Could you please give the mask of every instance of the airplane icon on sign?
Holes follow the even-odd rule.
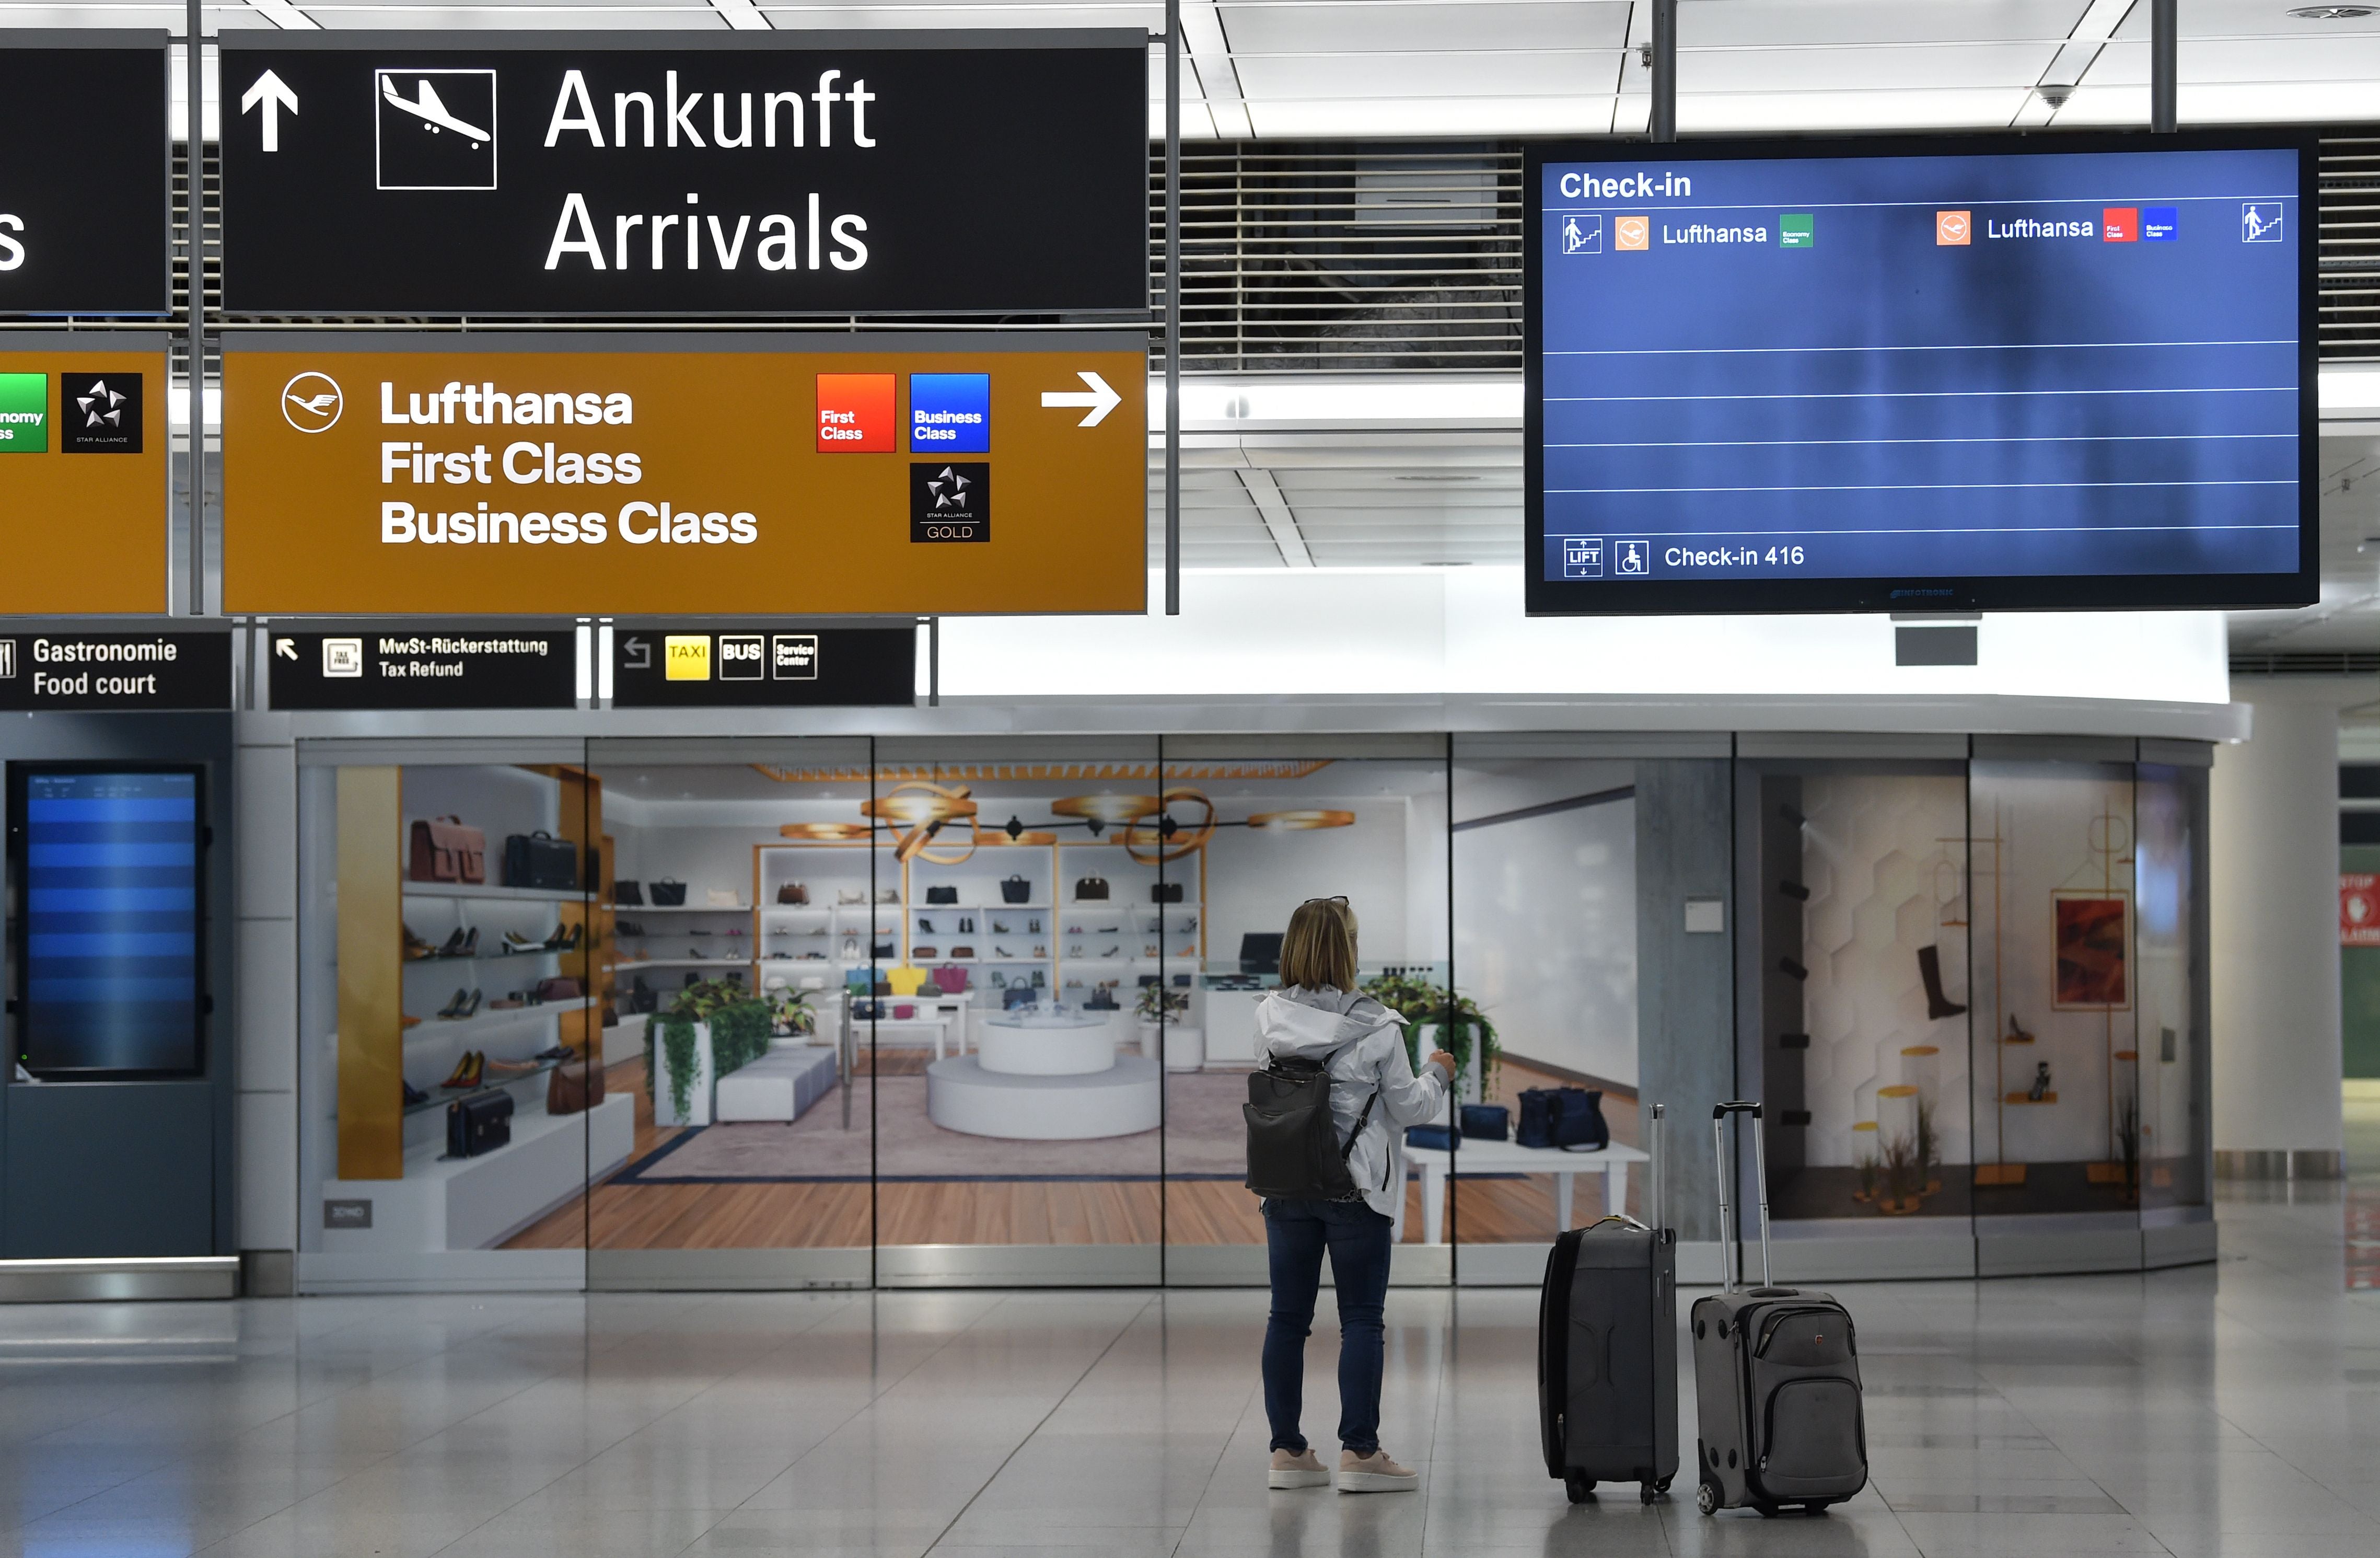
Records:
[[[389,105],[426,122],[434,133],[441,128],[452,130],[472,140],[475,146],[492,140],[492,132],[456,118],[448,112],[427,79],[418,80],[416,100],[408,101],[400,93],[394,79],[389,75],[382,75],[381,83],[382,96]]]

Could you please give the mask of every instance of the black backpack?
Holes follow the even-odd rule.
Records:
[[[1301,1056],[1272,1056],[1266,1069],[1249,1074],[1249,1100],[1245,1105],[1248,1169],[1245,1187],[1261,1197],[1346,1200],[1360,1195],[1347,1165],[1354,1144],[1363,1132],[1378,1094],[1368,1096],[1354,1130],[1343,1144],[1339,1142],[1330,1109],[1328,1063]]]

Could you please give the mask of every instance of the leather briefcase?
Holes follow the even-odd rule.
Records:
[[[568,1063],[557,1067],[550,1076],[546,1107],[550,1115],[564,1115],[581,1112],[603,1102],[605,1095],[603,1069],[580,1061]]]
[[[482,829],[465,825],[457,816],[417,820],[411,824],[408,877],[417,882],[478,884],[485,882],[485,834]]]
[[[585,990],[580,980],[575,977],[556,976],[540,980],[536,988],[538,997],[540,1002],[576,1001],[584,998]]]
[[[508,1092],[495,1091],[451,1102],[447,1112],[447,1157],[452,1158],[473,1158],[510,1144],[514,1101]]]
[[[540,831],[533,834],[507,835],[504,850],[504,885],[540,890],[566,890],[577,888],[579,859],[577,846]]]

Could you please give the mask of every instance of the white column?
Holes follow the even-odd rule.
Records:
[[[2342,1146],[2340,970],[2338,925],[2338,715],[2333,699],[2258,688],[2249,742],[2217,748],[2211,783],[2210,846],[2213,1139],[2219,1173],[2257,1177],[2337,1177]]]

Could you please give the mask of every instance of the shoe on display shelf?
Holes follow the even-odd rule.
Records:
[[[463,927],[457,926],[446,940],[437,950],[437,955],[449,957],[460,955],[466,943],[467,931]]]
[[[403,927],[403,955],[406,961],[422,960],[438,955],[438,950],[436,946],[417,935],[408,925]]]
[[[419,1089],[401,1080],[403,1102],[405,1106],[409,1107],[426,1103],[431,1096],[428,1092]]]

